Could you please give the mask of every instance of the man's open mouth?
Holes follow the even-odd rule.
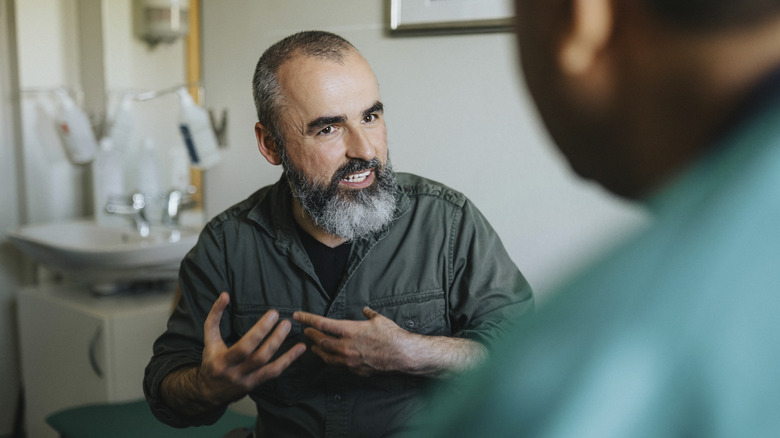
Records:
[[[372,169],[369,169],[362,172],[349,175],[341,180],[350,183],[359,183],[364,181],[371,173]]]

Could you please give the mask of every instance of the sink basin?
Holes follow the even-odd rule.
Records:
[[[26,255],[35,262],[76,280],[93,283],[129,282],[147,280],[164,280],[177,278],[179,265],[184,256],[195,244],[200,230],[192,227],[170,228],[153,226],[149,236],[143,238],[134,228],[102,225],[90,220],[78,220],[65,222],[24,226],[8,234],[9,239]]]

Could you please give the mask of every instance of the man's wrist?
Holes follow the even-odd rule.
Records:
[[[199,365],[175,370],[164,379],[161,386],[161,393],[164,403],[172,410],[185,417],[193,418],[214,413],[223,410],[228,404],[215,402],[216,397],[209,393],[201,378]]]
[[[400,339],[396,340],[397,345],[396,349],[399,353],[397,357],[399,358],[398,370],[408,374],[423,374],[420,372],[421,364],[420,366],[421,357],[419,353],[421,345],[420,344],[425,342],[421,335],[413,333],[403,330],[403,335]]]

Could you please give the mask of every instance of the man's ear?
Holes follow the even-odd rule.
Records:
[[[281,164],[281,160],[276,142],[268,129],[258,122],[255,124],[255,132],[259,151],[271,165],[277,165]]]
[[[563,39],[559,47],[558,56],[559,65],[563,72],[572,75],[579,75],[587,72],[594,64],[610,42],[614,28],[614,7],[613,0],[569,0],[571,8],[571,20],[568,34]]]

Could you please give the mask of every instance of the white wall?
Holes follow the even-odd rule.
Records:
[[[206,173],[206,213],[211,216],[278,178],[280,171],[266,163],[257,151],[253,131],[255,118],[250,85],[255,63],[263,50],[278,39],[300,30],[321,29],[339,33],[351,41],[372,64],[380,84],[388,128],[391,157],[397,170],[417,173],[450,185],[470,197],[496,228],[510,254],[538,292],[546,292],[570,270],[644,219],[640,211],[606,194],[603,190],[574,177],[543,131],[520,79],[512,33],[424,36],[392,36],[388,34],[387,2],[356,0],[326,1],[318,0],[233,0],[228,4],[204,1],[204,78],[207,107],[229,110],[229,148],[223,155],[223,163]]]
[[[134,37],[132,22],[132,0],[102,0],[104,11],[103,17],[106,88],[113,103],[121,97],[123,92],[129,90],[138,91],[161,90],[181,85],[186,82],[184,43],[181,39],[171,44],[159,44],[151,48],[145,43]],[[153,139],[161,159],[167,159],[167,151],[174,149],[185,149],[179,130],[179,106],[177,97],[173,94],[167,94],[153,100],[134,103],[133,114],[135,126],[132,142],[137,145],[145,138]],[[132,174],[128,179],[129,188],[134,188]]]
[[[27,206],[27,219],[33,223],[55,220],[84,215],[87,209],[82,193],[86,188],[86,168],[69,164],[63,149],[56,142],[56,130],[53,122],[42,115],[38,103],[39,98],[54,102],[48,94],[36,92],[62,87],[72,90],[82,90],[79,79],[79,67],[78,22],[76,12],[76,0],[27,0],[16,2],[17,41],[18,45],[19,79],[22,95],[22,110],[24,154],[25,198],[32,201]]]

